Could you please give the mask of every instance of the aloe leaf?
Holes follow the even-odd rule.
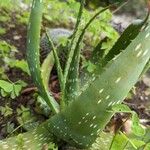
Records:
[[[59,40],[59,39],[64,38],[68,38],[72,33],[71,31],[64,29],[59,28],[57,29],[52,29],[48,30],[48,35],[52,40],[49,44],[49,42],[46,35],[43,36],[41,40],[41,54],[43,54],[44,58],[45,58],[43,63],[42,64],[41,69],[41,73],[43,81],[43,83],[47,91],[49,91],[49,86],[48,88],[49,82],[49,80],[50,74],[55,63],[55,59],[53,53],[51,43],[52,41],[57,47],[57,52],[59,56],[60,59],[62,59],[61,56],[62,54],[65,55],[67,51],[65,46],[60,45]],[[37,105],[42,109],[44,114],[47,116],[49,115],[50,109],[46,102],[45,101],[37,99]],[[45,59],[46,54],[47,56]],[[57,66],[57,63],[56,64]]]
[[[101,65],[102,57],[103,59],[105,53],[105,49],[102,49],[102,45],[104,41],[105,43],[106,39],[106,37],[104,40],[100,41],[94,49],[91,56],[89,60],[89,64],[90,63],[92,64],[94,68],[93,71],[90,72],[86,69],[88,68],[82,68],[80,73],[79,84],[80,92],[81,94],[83,90],[84,91],[90,84],[93,80],[95,80],[96,75],[97,77],[96,72],[96,70],[102,68],[102,63]]]
[[[56,66],[59,80],[61,89],[63,90],[63,85],[64,87],[63,83],[64,85],[63,77],[63,73],[60,63],[57,51],[50,37],[49,37],[47,33],[46,34],[46,38],[47,36],[49,46],[52,47],[53,55],[55,59]]]
[[[54,62],[54,57],[52,52],[50,52],[42,64],[41,70],[42,80],[43,78],[43,83],[47,91],[49,90],[49,86],[48,88],[50,74],[54,65],[55,61]]]
[[[30,150],[28,149],[33,150],[39,150],[44,149],[44,147],[48,145],[48,144],[52,142],[52,144],[54,140],[52,135],[49,131],[48,129],[47,131],[47,126],[45,129],[45,124],[41,124],[43,125],[31,131],[26,133],[20,134],[17,136],[12,137],[4,140],[2,141],[0,141],[0,149],[3,150]]]
[[[100,75],[100,70],[103,71],[103,67],[109,62],[111,65],[111,60],[116,58],[119,54],[121,52],[126,49],[129,45],[137,36],[142,28],[146,27],[146,21],[148,20],[149,14],[150,13],[148,13],[146,18],[142,21],[143,20],[138,20],[134,21],[131,25],[128,26],[121,36],[117,41],[115,44],[105,57],[104,56],[104,52],[105,51],[101,50],[101,45],[102,43],[100,42],[95,49],[91,58],[93,57],[94,58],[90,60],[96,65],[96,69],[92,73],[88,73],[88,72],[83,70],[83,72],[81,78],[83,84],[80,85],[81,89],[81,92],[85,90],[98,75]],[[146,71],[148,67],[148,62],[146,66],[142,73],[143,75],[144,71],[145,70]]]
[[[85,0],[81,0],[81,3],[78,15],[76,24],[75,29],[72,36],[71,37],[71,41],[68,45],[69,50],[68,51],[68,57],[65,68],[64,73],[64,88],[63,92],[65,93],[65,84],[66,84],[69,71],[72,60],[73,57],[76,44],[76,41],[77,43],[79,36],[80,31],[81,33],[80,25],[83,11]]]
[[[28,33],[27,50],[27,59],[29,67],[31,74],[32,77],[34,82],[38,88],[40,94],[52,110],[54,113],[58,113],[59,111],[59,106],[58,104],[46,89],[43,83],[43,82],[40,69],[39,52],[40,34],[41,25],[42,15],[42,9],[43,5],[41,0],[33,0],[31,12],[28,28]]]
[[[95,144],[91,144],[93,145],[87,150],[111,150],[109,149],[114,135],[111,133],[102,132],[98,137],[94,143]]]
[[[48,119],[50,117],[52,112],[50,108],[47,104],[43,99],[41,96],[38,96],[36,100],[35,109],[35,111],[39,114],[41,114],[47,117]]]
[[[150,38],[148,35],[150,31],[150,25],[149,23],[147,29],[142,30],[134,40],[130,44],[125,51],[121,52],[119,56],[109,64],[105,68],[101,75],[95,79],[92,83],[85,91],[62,112],[58,115],[54,116],[52,119],[52,123],[50,126],[54,132],[54,134],[71,143],[80,147],[88,147],[94,142],[97,137],[97,134],[102,131],[114,113],[109,111],[113,105],[122,103],[122,102],[127,95],[130,90],[138,80],[141,73],[146,64],[150,58],[149,42]]]
[[[149,17],[149,11],[147,15],[147,16],[143,21],[141,20],[137,20],[135,21],[130,25],[129,26],[123,33],[116,43],[108,53],[106,56],[103,61],[104,61],[103,64],[105,64],[116,56],[122,51],[125,50],[132,41],[132,40],[136,38],[136,37],[139,33],[143,26],[143,24],[144,26],[146,22]]]
[[[97,16],[99,15],[109,8],[110,6],[107,7],[98,11],[88,22],[85,26],[80,34],[80,35],[78,39],[75,47],[74,52],[70,66],[70,68],[68,73],[66,85],[65,92],[66,99],[68,102],[66,103],[70,103],[69,102],[74,100],[78,95],[79,91],[79,68],[80,58],[81,44],[85,33],[87,29]]]
[[[49,46],[51,46],[52,47],[53,55],[54,56],[56,65],[58,77],[60,85],[61,91],[63,91],[65,85],[64,81],[64,77],[60,62],[58,55],[57,50],[54,45],[51,39],[48,35],[47,32],[46,34],[48,41]],[[63,96],[62,96],[60,104],[61,104],[61,108],[64,108],[65,104],[65,102],[63,98]],[[62,94],[64,94],[63,92]]]
[[[105,53],[105,49],[102,49],[102,45],[104,41],[105,43],[107,40],[107,38],[105,38],[99,42],[92,52],[92,55],[90,59],[94,64],[98,64],[99,61],[104,57]]]
[[[142,74],[141,72],[141,76],[147,72],[150,68],[150,59],[144,68]]]
[[[44,60],[41,67],[41,73],[43,81],[44,86],[48,92],[49,90],[49,80],[52,69],[55,63],[55,59],[52,51],[50,51],[48,55]],[[47,117],[48,115],[49,117],[51,110],[47,104],[43,99],[44,98],[40,98],[40,101],[38,98],[36,103]],[[59,54],[59,49],[58,52]]]

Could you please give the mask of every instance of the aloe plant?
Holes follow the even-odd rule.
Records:
[[[92,74],[84,73],[81,79],[86,80],[87,77],[89,79],[80,86],[79,63],[82,39],[87,27],[91,24],[95,17],[108,8],[105,8],[99,11],[83,28],[84,30],[80,30],[80,23],[82,19],[82,10],[84,5],[84,1],[82,1],[76,27],[74,32],[66,47],[68,48],[68,60],[64,71],[61,67],[59,59],[59,52],[48,35],[47,38],[49,44],[54,49],[50,53],[47,59],[53,59],[56,63],[60,83],[62,92],[61,101],[61,106],[58,104],[49,92],[44,78],[43,69],[46,70],[45,65],[40,68],[39,53],[40,31],[41,25],[43,1],[41,0],[33,0],[28,30],[27,53],[27,58],[32,78],[37,87],[42,98],[53,111],[54,115],[34,130],[20,135],[16,137],[11,137],[0,142],[0,149],[5,149],[9,150],[16,149],[28,149],[34,150],[43,149],[51,142],[59,140],[63,140],[76,147],[83,148],[89,148],[96,140],[103,130],[106,125],[114,114],[114,106],[120,105],[130,90],[138,80],[150,59],[149,41],[150,39],[150,23],[148,19],[149,14],[144,21],[139,21],[130,25],[125,31],[108,54],[101,56],[100,46],[93,50],[97,52],[99,57],[92,55],[93,57],[97,57],[98,59],[90,59],[96,64],[96,68]],[[50,75],[46,75],[47,78]]]

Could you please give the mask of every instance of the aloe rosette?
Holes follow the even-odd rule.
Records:
[[[139,21],[133,24],[128,27],[114,46],[108,53],[105,57],[99,59],[98,62],[95,62],[96,67],[96,71],[91,74],[89,82],[84,90],[79,94],[77,93],[76,97],[72,99],[67,100],[62,110],[60,108],[52,96],[50,96],[47,89],[44,85],[40,70],[39,55],[39,48],[40,30],[42,15],[42,7],[43,3],[42,0],[33,0],[33,4],[29,23],[27,56],[30,69],[33,80],[37,86],[40,93],[42,97],[52,109],[55,115],[42,124],[33,131],[21,134],[18,136],[9,138],[0,142],[0,149],[14,150],[18,148],[35,150],[34,149],[39,150],[43,148],[51,142],[55,141],[55,139],[61,139],[68,142],[70,144],[80,148],[89,148],[95,141],[101,133],[106,125],[114,114],[112,107],[123,102],[124,99],[127,95],[130,90],[138,80],[150,59],[150,22],[148,21],[148,17],[143,21]],[[71,73],[68,71],[69,79],[71,78],[72,82],[73,85],[77,80],[79,83],[79,75],[75,75],[71,75],[73,71],[73,67],[77,67],[71,63],[70,66]],[[74,62],[75,56],[79,57],[78,53],[73,53],[72,60],[71,62]],[[62,97],[62,99],[66,97],[66,92]],[[54,54],[56,59],[57,54],[55,50]],[[64,87],[68,87],[67,82],[66,82]],[[75,76],[77,78],[72,78],[71,77]],[[101,63],[101,66],[98,65]],[[77,65],[79,63],[75,63]]]

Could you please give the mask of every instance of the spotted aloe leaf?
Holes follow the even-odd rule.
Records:
[[[45,85],[46,90],[49,90],[48,86],[50,74],[54,65],[55,61],[54,60],[53,54],[54,53],[50,52],[42,64],[41,69],[41,73],[43,81],[44,87]],[[50,70],[47,69],[48,67],[49,69]]]
[[[82,17],[83,11],[85,0],[81,0],[81,4],[80,7],[76,24],[74,32],[72,36],[71,42],[68,45],[68,57],[65,68],[64,73],[64,87],[62,93],[63,91],[63,95],[64,103],[68,104],[70,100],[69,99],[74,97],[75,96],[78,89],[78,83],[77,79],[78,75],[78,68],[79,70],[78,66],[79,60],[80,55],[78,51],[77,56],[76,58],[74,55],[76,48],[76,43],[78,43],[78,42],[82,28],[80,25]],[[77,65],[75,69],[72,65],[73,61]],[[74,84],[72,84],[72,79],[69,78],[72,77],[74,81]]]
[[[41,78],[42,76],[44,86],[47,91],[49,91],[49,80],[52,69],[55,63],[54,57],[52,51],[51,51],[44,60],[41,67]],[[51,111],[51,107],[49,107],[47,103],[46,103],[44,99],[39,96],[37,99],[36,104],[38,108],[39,106],[39,109],[43,111],[41,112],[46,116],[48,117],[49,116]]]
[[[39,52],[40,33],[40,32],[42,16],[42,9],[43,7],[42,0],[33,0],[32,7],[31,16],[30,14],[30,19],[28,27],[28,33],[27,50],[27,59],[29,66],[30,71],[34,82],[38,88],[40,94],[55,114],[59,112],[59,106],[52,96],[50,94],[46,89],[43,82],[41,73],[40,69]]]
[[[41,67],[41,73],[43,81],[43,83],[47,91],[49,91],[49,80],[52,69],[55,63],[55,60],[52,49],[53,49],[54,45],[54,43],[57,47],[58,45],[57,52],[60,59],[60,61],[64,61],[65,60],[65,56],[67,52],[66,48],[61,45],[59,41],[59,39],[65,38],[65,39],[69,37],[72,33],[71,31],[61,28],[57,28],[59,29],[52,29],[48,30],[47,35],[48,36],[44,35],[43,36],[41,39],[41,49],[40,53],[42,60],[44,60]],[[42,109],[44,114],[47,116],[49,115],[50,111],[50,109],[46,102],[40,98],[41,99],[37,99],[37,103],[36,104]],[[53,47],[51,46],[51,42],[54,42]],[[51,41],[48,40],[47,37],[51,39]],[[63,68],[63,62],[62,63],[61,63]],[[63,54],[63,58],[62,56]]]
[[[149,15],[149,13],[146,18],[143,20],[139,20],[133,21],[133,23],[126,28],[126,29],[118,40],[115,44],[110,50],[106,56],[105,57],[105,52],[102,48],[102,43],[105,42],[106,39],[103,40],[99,42],[97,46],[94,49],[91,56],[90,60],[96,67],[93,72],[88,72],[88,71],[84,69],[81,75],[80,84],[81,82],[80,88],[81,86],[81,91],[85,90],[97,75],[100,75],[100,70],[102,71],[104,66],[111,60],[121,53],[119,52],[121,52],[127,48],[128,46],[136,37],[142,29],[142,27],[144,28]],[[144,70],[146,71],[148,67],[148,63]],[[143,72],[144,74],[144,71]]]
[[[80,78],[79,85],[80,83],[80,93],[86,89],[93,80],[95,80],[95,78],[97,75],[96,70],[98,70],[102,69],[102,64],[101,62],[105,55],[105,49],[102,49],[102,46],[103,42],[106,42],[107,38],[105,38],[97,44],[92,53],[90,58],[89,59],[89,63],[91,63],[92,64],[94,68],[93,71],[90,72],[86,69],[88,68],[85,68],[81,69]],[[99,74],[100,76],[100,71]]]
[[[80,61],[81,45],[82,41],[84,36],[87,29],[91,24],[97,16],[98,16],[110,7],[110,6],[107,7],[103,9],[100,9],[88,22],[82,30],[81,33],[79,31],[79,36],[75,45],[74,52],[68,73],[66,84],[65,90],[66,96],[67,101],[72,101],[78,96],[79,92],[79,65]]]
[[[55,135],[60,137],[75,145],[77,145],[80,147],[87,147],[94,142],[97,137],[97,134],[103,130],[105,126],[113,115],[110,111],[112,106],[116,104],[120,104],[126,96],[130,90],[137,81],[144,67],[148,61],[150,57],[149,42],[150,38],[149,34],[150,30],[150,23],[147,28],[142,30],[138,35],[129,45],[126,50],[121,52],[119,56],[110,63],[106,65],[104,70],[99,77],[97,77],[87,89],[61,113],[52,118],[50,128],[53,129]]]
[[[63,78],[63,73],[59,58],[57,50],[54,45],[53,42],[47,33],[46,32],[46,36],[48,40],[49,45],[52,47],[53,55],[55,59],[57,71],[58,77],[60,84],[61,89],[63,89],[63,83],[64,85]]]
[[[146,22],[149,16],[149,12],[147,15],[147,16],[144,21],[140,20],[137,20],[135,21],[130,25],[129,26],[122,35],[116,43],[108,53],[104,59],[103,61],[104,64],[111,60],[112,58],[116,56],[122,51],[126,49],[127,47],[132,41],[139,33],[143,26]]]
[[[150,59],[144,68],[142,73],[141,76],[145,73],[147,72],[150,67]]]
[[[90,59],[92,63],[97,64],[105,55],[105,49],[102,49],[102,45],[104,41],[105,43],[107,40],[107,38],[105,38],[101,41],[100,41],[94,49],[92,53],[92,55]]]
[[[20,134],[17,136],[16,136],[3,140],[4,141],[0,141],[0,149],[3,150],[36,150],[34,149],[39,150],[44,149],[49,143],[53,143],[54,140],[52,135],[49,131],[48,129],[47,131],[47,124],[45,127],[45,124],[42,124],[42,125],[35,129],[31,131],[26,133]]]

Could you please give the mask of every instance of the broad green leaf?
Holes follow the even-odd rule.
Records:
[[[11,83],[4,80],[0,80],[0,88],[2,88],[5,92],[10,93],[13,89],[13,85]]]
[[[117,136],[116,134],[112,142],[112,144],[110,148],[108,149],[113,150],[118,150],[116,149],[120,150],[124,150],[124,149],[128,142],[128,139],[125,134],[124,134],[120,132],[119,134],[118,132]]]
[[[139,148],[144,145],[145,145],[145,142],[141,140],[135,139],[129,139],[129,141],[135,149]]]
[[[11,99],[15,99],[16,97],[15,90],[13,90],[10,94]]]
[[[22,88],[22,86],[18,84],[17,84],[15,85],[14,86],[14,91],[16,96],[19,96],[20,92]]]
[[[133,112],[132,117],[132,130],[134,134],[138,136],[142,136],[145,135],[145,130],[140,124],[140,122],[138,116],[135,112]]]
[[[131,113],[132,112],[130,108],[126,105],[122,104],[117,104],[112,106],[112,110],[116,112],[126,112]]]
[[[0,89],[2,97],[5,97],[9,95],[10,94],[6,93],[3,89]]]
[[[27,62],[24,60],[16,60],[13,64],[13,66],[20,69],[29,75],[30,75],[30,73]]]

